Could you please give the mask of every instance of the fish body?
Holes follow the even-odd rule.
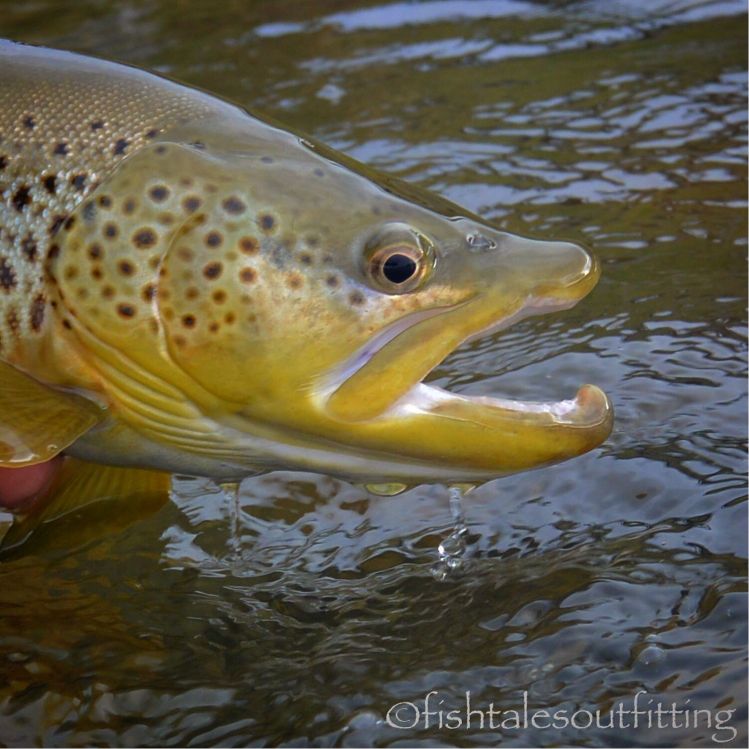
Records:
[[[585,385],[572,400],[548,404],[458,396],[421,382],[460,343],[531,315],[572,306],[596,284],[600,269],[591,254],[571,243],[534,241],[502,232],[445,200],[375,172],[341,154],[207,94],[133,68],[68,53],[2,42],[0,46],[0,383],[0,465],[15,467],[43,461],[62,451],[84,460],[232,480],[276,468],[311,470],[363,481],[478,481],[579,455],[603,442],[611,428],[613,410],[602,391]]]

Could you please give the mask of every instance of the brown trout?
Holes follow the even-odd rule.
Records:
[[[215,97],[134,68],[64,52],[0,42],[0,466],[15,467],[46,461],[61,452],[80,459],[87,493],[164,485],[154,477],[176,472],[232,482],[250,474],[282,468],[315,471],[363,482],[480,481],[580,455],[605,441],[612,426],[612,408],[600,389],[585,384],[573,399],[550,404],[452,394],[422,381],[461,342],[491,333],[529,315],[569,308],[594,288],[600,270],[593,256],[575,244],[525,239],[492,228],[479,217],[422,190],[380,174],[331,149]],[[83,461],[109,466],[102,474]]]

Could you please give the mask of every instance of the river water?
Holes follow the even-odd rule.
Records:
[[[327,477],[282,472],[243,482],[238,519],[221,491],[202,482],[179,480],[170,505],[116,533],[72,532],[0,565],[0,743],[5,745],[230,746],[262,745],[367,746],[747,746],[746,310],[746,5],[733,0],[430,0],[426,2],[101,0],[6,2],[0,3],[0,36],[66,48],[146,66],[264,112],[369,163],[429,187],[516,233],[582,242],[597,252],[604,272],[597,289],[573,311],[524,321],[511,329],[456,351],[430,378],[454,391],[543,400],[570,397],[582,381],[599,384],[616,404],[616,428],[604,447],[571,462],[484,484],[463,500],[466,550],[455,570],[438,566],[439,547],[453,529],[446,487],[424,485],[387,498]],[[646,712],[633,724],[633,700]]]

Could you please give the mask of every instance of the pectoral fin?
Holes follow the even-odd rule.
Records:
[[[35,504],[31,511],[23,516],[17,516],[0,543],[0,558],[58,548],[71,549],[89,541],[117,533],[137,521],[154,513],[162,507],[169,498],[170,474],[156,471],[106,466],[67,458],[59,473],[48,490]]]
[[[74,394],[54,390],[38,382],[8,363],[0,362],[0,466],[11,467],[48,461],[59,453],[103,418],[103,410],[90,401]]]

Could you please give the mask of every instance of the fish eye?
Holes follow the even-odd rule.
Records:
[[[367,275],[374,286],[380,290],[392,294],[399,294],[415,290],[422,285],[427,278],[433,266],[433,255],[430,242],[422,235],[408,230],[407,236],[395,237],[391,235],[376,237],[368,244],[365,258]]]

